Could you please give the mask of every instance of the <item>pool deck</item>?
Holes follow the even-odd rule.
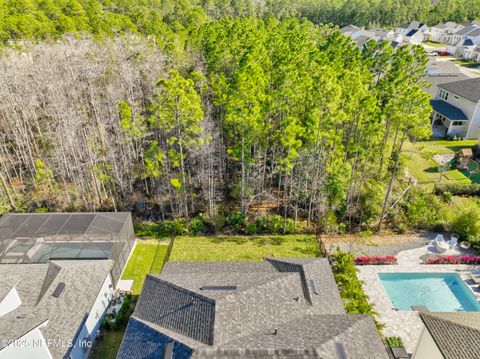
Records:
[[[399,252],[396,257],[398,261],[398,265],[371,265],[357,266],[357,277],[364,282],[363,286],[365,293],[369,296],[369,300],[374,306],[379,315],[379,321],[386,325],[383,331],[385,336],[401,336],[405,347],[408,353],[413,353],[422,330],[424,326],[417,312],[413,311],[398,311],[394,309],[390,299],[383,286],[378,275],[380,273],[456,273],[462,278],[478,298],[480,298],[480,293],[476,285],[470,279],[470,274],[474,271],[478,271],[480,266],[470,265],[429,265],[423,264],[420,258],[422,255],[436,253],[430,244],[422,247]],[[449,252],[444,254],[454,255],[463,254],[459,252]]]

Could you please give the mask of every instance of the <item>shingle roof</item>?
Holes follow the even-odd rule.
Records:
[[[165,350],[165,345],[160,343],[172,342],[175,349],[178,344],[182,354],[187,353],[193,358],[331,358],[335,350],[331,348],[337,342],[343,343],[347,354],[360,358],[388,358],[385,349],[376,331],[372,318],[368,316],[352,316],[346,315],[327,260],[315,258],[297,259],[281,259],[277,258],[259,262],[221,262],[167,263],[161,275],[148,275],[119,352],[118,358],[146,358],[145,349],[153,350],[156,356],[161,358]],[[155,344],[141,344],[157,337]],[[214,287],[218,290],[204,290],[205,286]]]
[[[417,30],[413,30],[409,31],[406,35],[408,37],[410,37],[414,35],[419,31]]]
[[[0,292],[15,285],[16,290],[22,302],[20,306],[0,318],[0,331],[1,335],[0,350],[4,347],[8,340],[16,340],[48,320],[47,324],[39,328],[54,359],[63,358],[69,349],[66,345],[55,345],[55,343],[64,343],[73,342],[78,329],[89,312],[113,264],[112,260],[100,260],[90,261],[59,261],[42,264],[6,264],[0,265]],[[65,288],[59,297],[51,296],[59,282],[65,283]]]
[[[478,26],[476,29],[466,35],[470,37],[475,37],[480,36],[480,29]]]
[[[433,109],[434,110],[444,116],[451,120],[458,121],[467,121],[468,117],[458,108],[442,100],[431,100],[430,102]]]
[[[463,35],[461,36],[468,34],[472,31],[476,29],[477,27],[473,25],[467,25],[455,33],[455,35]]]
[[[480,78],[476,78],[474,79],[470,79],[447,83],[438,86],[448,91],[470,100],[476,103],[480,101]]]
[[[480,331],[477,324],[480,322],[479,313],[466,313],[442,313],[440,316],[435,313],[421,313],[420,315],[426,327],[436,344],[438,348],[446,359],[477,359],[480,352]],[[474,325],[468,325],[468,323],[474,323]]]

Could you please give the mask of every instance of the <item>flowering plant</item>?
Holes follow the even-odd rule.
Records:
[[[433,258],[428,258],[424,260],[425,263],[430,264],[480,264],[480,256],[463,255],[461,256],[450,255],[446,255],[444,256],[440,256]]]
[[[356,265],[380,265],[397,264],[397,259],[393,256],[384,256],[386,257],[378,256],[362,256],[354,258],[354,260]]]

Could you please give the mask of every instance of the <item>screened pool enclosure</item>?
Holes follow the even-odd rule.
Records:
[[[88,259],[110,259],[114,261],[112,276],[116,284],[134,243],[135,238],[131,216],[130,212],[102,213],[47,213],[7,214],[0,218],[0,264],[17,263],[44,263],[51,260],[73,259],[77,260]]]

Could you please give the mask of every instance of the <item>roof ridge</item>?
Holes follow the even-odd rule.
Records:
[[[35,305],[36,307],[40,302],[45,294],[52,284],[57,277],[62,268],[61,266],[56,263],[52,262],[54,261],[49,261],[47,270],[46,270],[44,278],[40,292]]]

